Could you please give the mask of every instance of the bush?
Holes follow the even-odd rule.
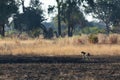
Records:
[[[96,35],[90,34],[92,35],[88,36],[88,39],[90,43],[95,43],[93,44],[98,43],[98,37]]]
[[[54,37],[53,33],[54,35],[54,32],[52,28],[49,28],[47,32],[44,34],[44,38],[48,39],[52,39]]]
[[[29,36],[34,38],[39,37],[39,36],[42,32],[42,30],[38,28],[39,29],[35,29],[33,30],[28,32],[28,34]]]

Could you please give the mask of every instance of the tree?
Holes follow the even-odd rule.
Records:
[[[15,2],[15,0],[0,0],[0,34],[3,36],[5,36],[5,26],[4,26],[8,21],[8,19],[12,14],[17,12],[18,8]]]
[[[73,34],[74,28],[76,27],[73,27],[77,24],[80,24],[80,22],[82,26],[84,22],[85,24],[85,19],[82,12],[80,10],[80,6],[83,1],[86,1],[84,0],[56,0],[57,3],[58,15],[57,14],[58,20],[57,18],[58,22],[58,33],[61,34],[61,22],[64,21],[65,21],[66,25],[67,23],[68,29],[68,36],[72,36]],[[48,10],[50,11],[54,9],[55,8],[50,6],[50,8]],[[88,0],[88,2],[91,2],[93,0],[90,1]]]
[[[106,31],[108,35],[110,32],[110,26],[113,25],[118,24],[118,23],[120,20],[120,15],[119,17],[120,9],[120,5],[119,7],[120,1],[118,0],[94,0],[94,6],[88,6],[87,4],[87,7],[85,7],[87,13],[92,13],[93,15],[93,17],[97,18],[102,21],[106,24]]]
[[[37,29],[42,29],[44,33],[45,31],[46,33],[46,29],[45,26],[42,25],[42,22],[45,20],[43,16],[43,10],[42,10],[40,5],[42,4],[38,1],[40,0],[31,0],[30,5],[29,7],[25,7],[24,4],[24,0],[21,0],[23,8],[23,13],[20,13],[16,14],[15,18],[14,16],[15,29],[19,30],[22,34],[23,31],[28,33],[29,35],[33,35],[30,33],[35,32],[36,29],[37,31],[36,32],[39,30]],[[32,37],[36,37],[40,35],[38,34],[39,35],[35,35]]]
[[[118,0],[114,0],[116,1],[113,0],[113,5],[114,4],[111,18],[111,23],[112,21],[113,26],[117,27],[120,26],[120,14],[119,16],[120,12],[120,1]]]
[[[59,14],[57,16],[58,20],[57,18],[58,22],[58,36],[61,36],[61,17],[60,19],[61,15],[61,8],[63,1],[64,0],[56,0],[57,4],[57,9],[58,9],[57,13]],[[52,11],[52,14],[55,8],[55,6],[49,6],[48,11],[48,13],[51,13]]]
[[[72,19],[74,12],[78,13],[75,11],[79,11],[80,13],[80,5],[85,1],[87,2],[85,3],[87,3],[91,6],[93,6],[93,0],[60,0],[56,0],[57,4],[58,12],[58,32],[62,31],[61,30],[61,21],[62,19],[67,20],[68,28],[68,36],[70,36],[70,38],[73,34],[73,28],[75,27],[73,27],[75,23],[74,24],[74,20],[72,20]],[[50,5],[50,9],[49,7],[48,11],[53,11],[54,7],[55,6],[51,7]]]
[[[58,9],[58,33],[60,37],[61,35],[61,26],[60,13],[61,4],[60,0],[56,0]]]
[[[68,36],[71,37],[73,36],[73,34],[76,24],[78,24],[82,26],[85,26],[86,21],[84,16],[80,9],[80,6],[82,2],[82,0],[66,0],[62,5],[62,13],[63,19],[67,22],[68,28]]]
[[[87,20],[85,20],[85,18],[82,12],[80,11],[79,7],[75,7],[72,13],[72,16],[70,18],[71,20],[70,24],[71,24],[71,27],[70,26],[71,30],[70,31],[68,31],[68,23],[69,23],[69,17],[68,16],[69,13],[67,12],[67,7],[64,6],[64,11],[61,13],[61,17],[60,18],[61,18],[61,30],[62,30],[62,32],[68,33],[69,32],[69,34],[68,35],[70,35],[70,34],[73,35],[77,27],[82,28],[86,26]],[[54,17],[53,21],[54,21],[55,25],[58,24],[57,20],[59,20],[57,19],[57,16]],[[67,32],[66,32],[67,31]]]

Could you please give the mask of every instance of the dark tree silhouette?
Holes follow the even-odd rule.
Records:
[[[67,22],[68,30],[68,36],[71,37],[73,36],[73,34],[75,27],[73,27],[77,24],[81,24],[79,25],[84,26],[85,21],[86,22],[83,14],[80,10],[80,7],[81,3],[85,0],[68,0],[64,1],[64,3],[62,5],[62,13],[63,19]]]
[[[18,9],[16,4],[15,1],[16,0],[0,0],[0,34],[3,36],[5,36],[5,28],[4,30],[5,26],[4,25],[8,22],[8,18],[12,15],[10,14],[16,13]]]
[[[46,19],[43,17],[43,11],[40,6],[42,4],[37,0],[31,0],[30,6],[28,7],[24,7],[24,1],[22,0],[23,12],[24,13],[20,13],[16,14],[14,18],[15,28],[16,29],[22,33],[23,31],[28,33],[30,36],[32,32],[39,29],[42,29],[45,34],[47,31],[45,26],[41,24],[43,23],[42,22]],[[34,35],[33,37],[39,36],[39,33],[38,35]]]

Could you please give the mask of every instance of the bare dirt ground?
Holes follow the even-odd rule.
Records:
[[[27,57],[5,56],[0,56],[0,80],[120,80],[120,58],[119,56],[109,57],[105,56],[99,57],[92,57],[90,61],[85,61],[81,58],[76,56],[68,57]]]

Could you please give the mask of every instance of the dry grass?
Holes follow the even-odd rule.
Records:
[[[11,39],[1,39],[0,42],[0,54],[3,55],[44,55],[48,56],[61,55],[80,55],[80,52],[83,51],[89,52],[93,55],[120,55],[120,46],[119,42],[120,40],[120,36],[118,35],[113,36],[113,34],[107,37],[104,35],[98,35],[99,40],[99,44],[92,44],[88,43],[88,37],[87,35],[77,36],[70,38],[61,38],[52,40],[36,39],[27,40]],[[114,41],[114,37],[116,37],[117,40],[115,40]],[[110,41],[113,40],[113,43]]]

